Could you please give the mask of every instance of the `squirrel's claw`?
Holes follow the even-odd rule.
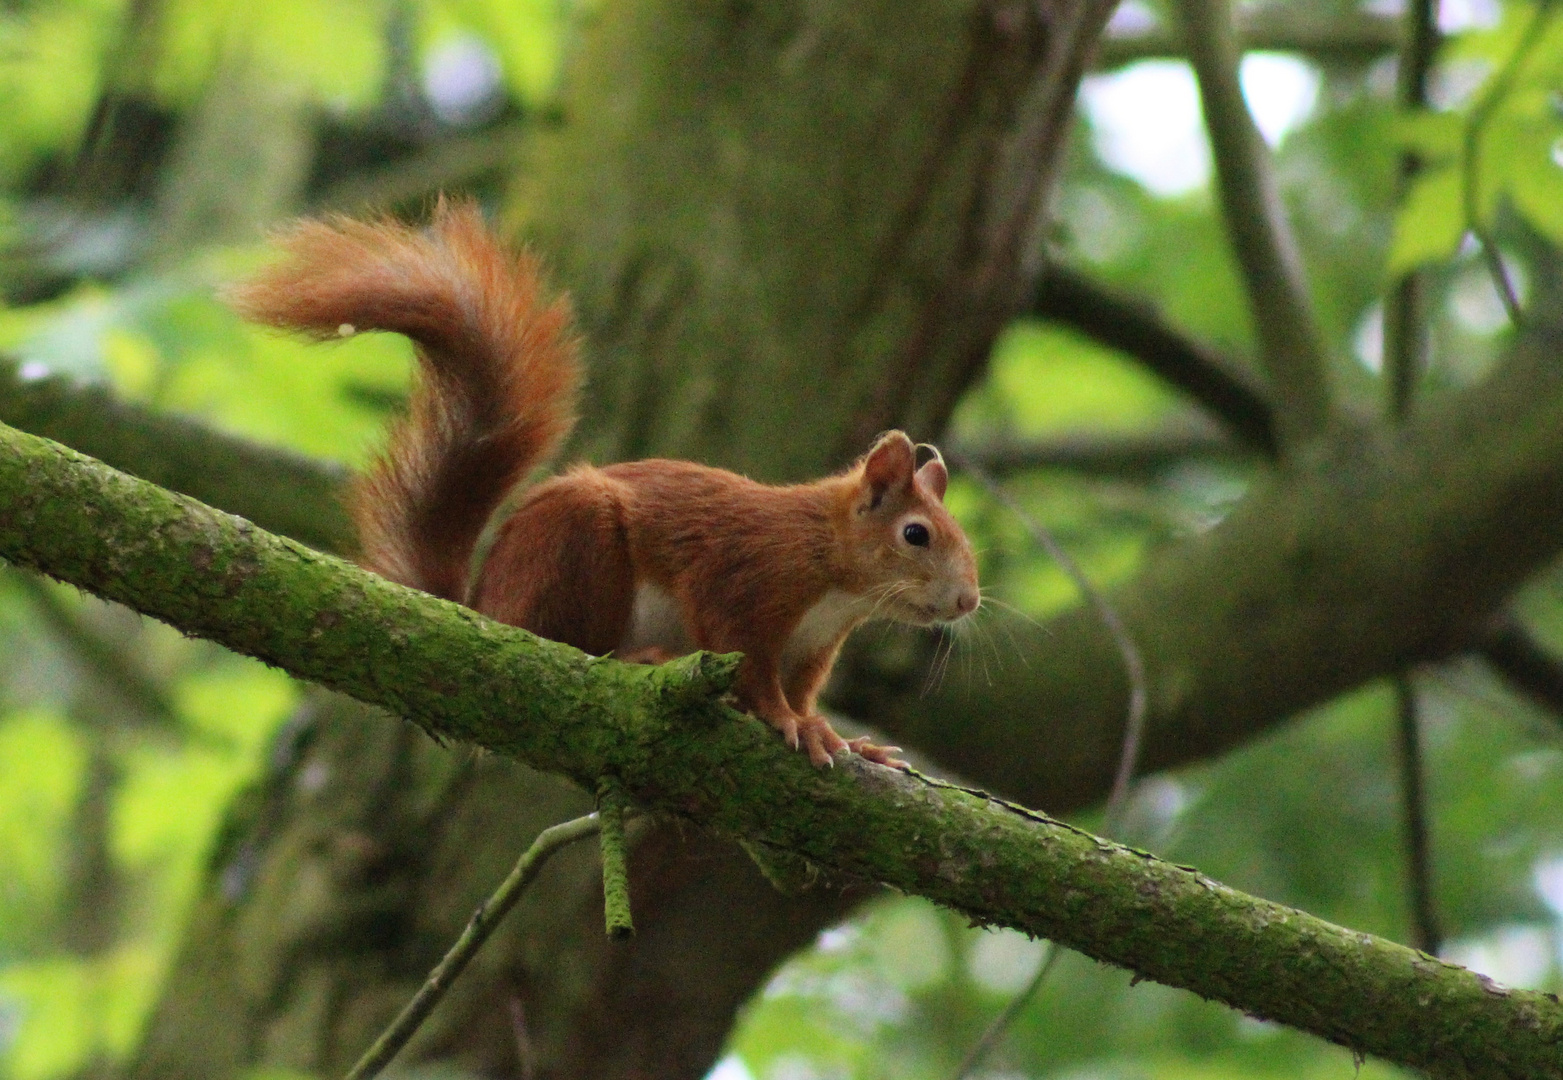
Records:
[[[891,768],[909,768],[908,763],[891,755],[901,752],[902,748],[895,746],[880,746],[874,743],[867,737],[858,737],[847,742],[847,747],[866,759]]]
[[[818,716],[803,717],[799,725],[800,734],[808,750],[811,762],[817,767],[834,766],[833,757],[836,752],[848,747],[848,743],[835,732],[824,717]]]

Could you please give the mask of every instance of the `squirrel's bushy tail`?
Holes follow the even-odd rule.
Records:
[[[463,598],[469,558],[491,513],[513,485],[554,454],[573,427],[581,371],[567,303],[544,295],[534,259],[506,251],[488,231],[475,205],[440,201],[429,226],[422,230],[390,220],[362,222],[342,217],[300,222],[278,238],[287,258],[224,296],[239,313],[252,320],[325,339],[368,329],[401,332],[416,343],[420,369],[407,417],[393,427],[386,453],[356,483],[350,497],[365,566],[391,579],[455,601]]]

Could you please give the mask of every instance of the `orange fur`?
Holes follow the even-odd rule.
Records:
[[[509,256],[488,234],[474,208],[441,202],[429,230],[336,218],[299,224],[281,238],[288,260],[228,295],[239,311],[257,320],[326,338],[342,324],[402,332],[418,343],[421,372],[407,420],[393,428],[388,454],[355,487],[354,507],[370,569],[453,600],[466,597],[479,612],[597,654],[658,661],[698,648],[745,653],[734,689],[740,701],[822,765],[843,748],[891,765],[895,748],[841,739],[815,707],[847,633],[871,616],[924,625],[966,617],[980,602],[969,541],[941,504],[947,476],[938,458],[916,467],[916,449],[902,432],[890,432],[846,472],[807,484],[774,487],[708,466],[664,459],[573,469],[531,488],[502,527],[477,579],[467,586],[465,572],[478,533],[512,486],[554,453],[572,425],[579,370],[564,306],[543,300],[532,260]]]

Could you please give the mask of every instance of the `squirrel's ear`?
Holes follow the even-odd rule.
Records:
[[[947,488],[948,476],[948,471],[941,458],[935,457],[927,461],[918,469],[916,474],[922,486],[926,488],[936,499],[942,502]]]
[[[915,452],[910,439],[901,431],[892,431],[882,436],[865,458],[863,468],[863,486],[872,494],[868,509],[876,509],[886,494],[911,484],[914,474]]]

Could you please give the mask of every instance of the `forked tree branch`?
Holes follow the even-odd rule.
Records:
[[[1329,421],[1332,403],[1327,377],[1327,352],[1314,315],[1298,247],[1282,206],[1271,155],[1246,106],[1239,79],[1240,54],[1233,32],[1229,0],[1180,0],[1178,5],[1190,59],[1198,81],[1206,127],[1214,157],[1217,186],[1232,250],[1242,272],[1260,355],[1278,413],[1278,430],[1283,447],[1317,438]]]
[[[983,923],[1014,927],[1244,1010],[1443,1077],[1541,1077],[1562,1075],[1563,1006],[1547,994],[1503,988],[1460,967],[1227,888],[1194,872],[983,794],[844,757],[835,769],[815,770],[759,722],[720,703],[734,669],[733,659],[697,654],[658,669],[596,659],[384,580],[33,436],[0,426],[0,557],[59,578],[237,650],[408,717],[439,739],[472,742],[594,789],[601,776],[615,775],[629,798],[647,810],[700,823],[758,846],[799,856],[847,879],[878,881],[954,908]]]

